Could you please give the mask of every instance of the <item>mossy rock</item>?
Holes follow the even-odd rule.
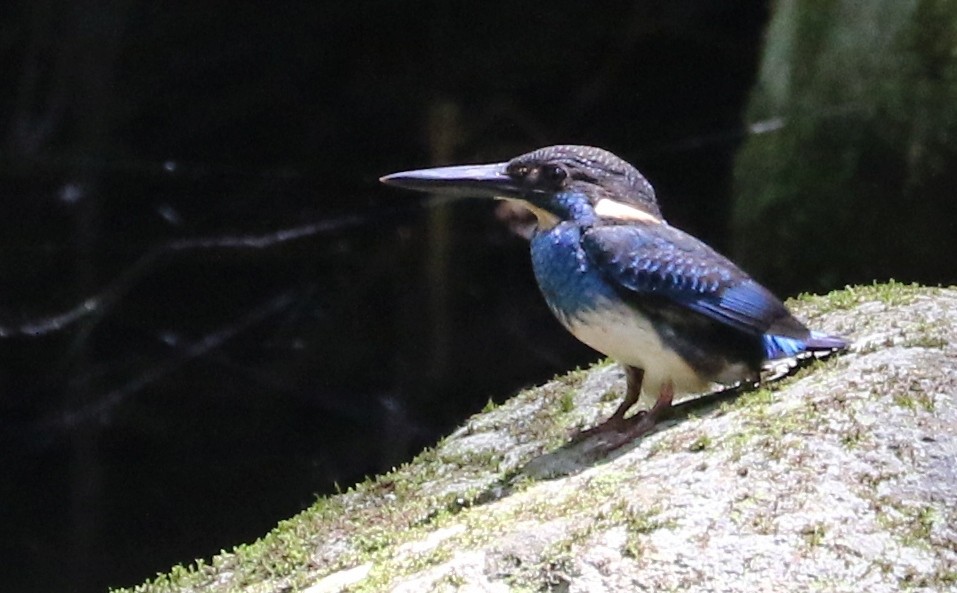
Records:
[[[606,364],[568,374],[477,415],[436,446],[405,465],[335,496],[324,497],[256,542],[159,577],[130,591],[142,593],[307,591],[311,593],[394,591],[726,591],[791,590],[844,591],[955,590],[957,581],[957,290],[888,284],[845,289],[822,297],[802,297],[789,304],[814,327],[854,339],[850,353],[811,365],[787,379],[733,399],[702,405],[610,456],[567,443],[569,432],[609,415],[625,382],[616,365]]]

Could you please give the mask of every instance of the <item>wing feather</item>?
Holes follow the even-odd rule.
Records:
[[[798,339],[808,338],[808,329],[791,315],[780,300],[727,259],[697,239],[665,223],[639,224],[614,224],[592,227],[583,233],[582,246],[588,256],[614,284],[620,287],[625,297],[638,298],[654,295],[664,298],[721,323],[748,334],[761,335],[768,333]]]

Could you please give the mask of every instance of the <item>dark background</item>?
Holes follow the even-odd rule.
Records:
[[[405,461],[487,403],[598,357],[560,329],[537,294],[524,241],[506,213],[485,202],[444,203],[382,187],[376,179],[387,172],[447,163],[498,161],[549,143],[602,145],[637,165],[656,186],[667,219],[724,251],[729,250],[735,151],[750,133],[744,116],[758,69],[769,7],[767,2],[714,1],[550,2],[208,2],[166,6],[136,0],[6,1],[0,22],[0,290],[0,586],[5,591],[93,591],[140,582],[156,572],[255,538],[322,495]],[[889,276],[880,266],[858,273],[772,275],[771,287],[785,295]],[[920,281],[953,281],[931,268]]]

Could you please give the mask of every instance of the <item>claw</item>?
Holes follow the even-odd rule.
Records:
[[[626,414],[637,402],[640,395],[644,372],[642,369],[623,364],[626,376],[626,394],[624,399],[612,415],[605,421],[589,429],[579,432],[572,437],[572,442],[581,442],[595,435],[609,432],[614,433],[619,432],[627,426]],[[639,411],[636,415],[644,414],[644,411]]]
[[[644,371],[635,367],[626,366],[627,387],[625,399],[608,419],[600,424],[576,434],[573,438],[572,442],[580,442],[601,434],[601,450],[611,451],[651,431],[659,421],[671,412],[674,393],[674,386],[670,381],[661,386],[658,398],[650,410],[641,410],[626,418],[627,412],[638,402]]]

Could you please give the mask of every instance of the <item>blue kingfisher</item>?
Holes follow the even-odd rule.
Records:
[[[733,385],[758,382],[762,371],[801,357],[826,355],[847,348],[845,340],[809,330],[768,290],[727,259],[696,238],[668,224],[661,215],[653,187],[636,168],[606,150],[589,146],[561,145],[537,149],[502,163],[442,167],[396,173],[381,178],[382,183],[425,192],[515,200],[534,214],[538,223],[531,239],[531,256],[536,280],[554,316],[580,341],[624,365],[627,384],[625,399],[609,419],[581,435],[601,434],[607,448],[615,448],[651,430],[670,410],[676,393],[698,392],[714,384]],[[639,412],[627,415],[643,396],[650,401]]]

